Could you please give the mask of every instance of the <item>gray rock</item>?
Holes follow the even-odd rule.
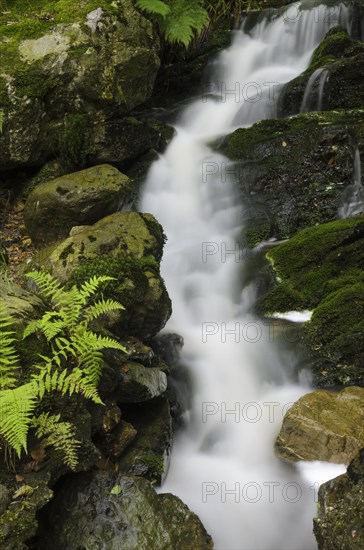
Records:
[[[137,550],[141,549],[176,550],[212,550],[212,541],[197,516],[190,511],[177,497],[167,494],[158,496],[146,479],[129,476],[116,476],[107,472],[90,472],[66,479],[50,507],[46,537],[40,542],[39,549],[44,550],[51,547],[55,550],[76,550],[80,548],[96,548],[100,550]]]

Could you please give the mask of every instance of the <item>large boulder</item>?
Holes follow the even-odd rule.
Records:
[[[46,0],[40,0],[35,11],[33,4],[9,5],[0,22],[0,62],[1,66],[0,89],[0,108],[3,120],[3,131],[0,137],[0,167],[4,170],[19,166],[40,164],[47,157],[55,153],[61,154],[70,164],[80,164],[99,147],[100,133],[110,134],[110,118],[117,116],[119,121],[133,108],[147,100],[151,94],[159,66],[159,39],[151,23],[134,6],[132,0],[100,1],[87,0],[76,5],[72,0],[52,4]],[[119,122],[118,133],[123,125]],[[110,146],[113,138],[109,137]]]
[[[313,360],[314,383],[319,386],[334,387],[338,385],[364,385],[364,320],[364,278],[363,274],[364,260],[363,248],[364,242],[364,214],[355,217],[319,225],[303,230],[286,242],[271,249],[267,255],[276,282],[271,289],[258,299],[257,306],[258,311],[267,315],[276,312],[311,309],[313,313],[310,321],[305,324],[303,336]]]
[[[350,464],[346,473],[331,480],[322,485],[319,490],[318,517],[314,519],[314,531],[318,544],[318,550],[356,550],[364,547],[364,449],[362,449]]]
[[[36,264],[47,269],[63,283],[70,281],[80,283],[92,276],[105,275],[112,276],[115,280],[110,282],[103,294],[117,300],[127,309],[122,312],[117,324],[119,334],[146,338],[155,334],[163,328],[171,313],[171,303],[159,270],[159,263],[162,256],[164,237],[161,227],[152,215],[133,212],[118,212],[106,217],[91,226],[82,226],[73,228],[68,238],[55,246],[42,250],[35,259]]]
[[[318,390],[305,395],[298,400],[286,413],[281,429],[276,441],[275,450],[278,456],[289,462],[301,460],[317,460],[348,465],[364,445],[364,388],[350,387],[338,392],[330,392],[323,390]]]
[[[97,548],[101,550],[132,550],[154,548],[161,550],[189,550],[193,549],[206,550],[212,549],[212,541],[197,516],[193,513],[175,496],[168,494],[157,495],[147,480],[140,477],[116,475],[106,472],[91,472],[66,479],[50,506],[47,518],[46,529],[37,546],[40,550],[44,550],[51,547],[55,550],[76,550],[80,548]]]
[[[245,226],[243,244],[253,246],[272,237],[280,239],[290,237],[303,228],[336,219],[343,200],[343,190],[352,183],[355,151],[353,145],[353,137],[360,148],[364,146],[364,134],[363,111],[353,111],[322,113],[309,113],[283,120],[264,120],[255,124],[250,128],[241,128],[226,138],[220,149],[232,162],[228,167],[242,198],[244,222]]]
[[[38,185],[30,194],[25,207],[24,216],[27,233],[35,246],[43,246],[67,236],[71,228],[75,226],[92,224],[121,207],[130,203],[132,199],[132,184],[129,178],[110,165],[101,165],[92,167],[82,171],[66,175]]]

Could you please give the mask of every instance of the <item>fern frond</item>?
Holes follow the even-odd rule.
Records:
[[[34,271],[26,274],[26,276],[32,280],[38,288],[41,295],[55,303],[59,300],[63,292],[61,287],[61,283],[54,277],[48,273],[43,271]]]
[[[35,383],[31,382],[12,389],[8,389],[0,391],[0,434],[4,439],[15,451],[20,458],[22,449],[27,450],[27,436],[32,418],[38,399],[38,389]]]
[[[6,306],[4,302],[0,300],[0,390],[9,389],[15,386],[16,380],[15,373],[18,368],[19,370],[19,358],[14,345],[16,341],[14,337],[16,332],[7,329],[12,326],[12,320],[10,316],[7,312]]]
[[[171,43],[180,43],[187,47],[193,38],[195,30],[200,33],[209,22],[207,11],[204,9],[202,1],[198,0],[174,0],[171,4],[171,12],[164,20],[161,26],[167,41]]]
[[[114,311],[121,310],[125,310],[125,308],[119,303],[111,299],[107,299],[105,300],[103,299],[96,302],[88,308],[85,318],[86,323],[91,321],[104,314],[110,313]]]
[[[74,425],[69,422],[60,421],[60,415],[51,415],[48,413],[43,413],[33,420],[33,426],[36,430],[36,434],[38,438],[47,437],[43,442],[43,446],[53,446],[62,456],[64,461],[71,469],[75,469],[78,464],[78,450],[80,446],[80,442],[76,438],[76,430]]]
[[[170,7],[166,4],[160,0],[136,0],[136,4],[139,8],[147,13],[152,14],[156,14],[165,17],[171,12]]]
[[[82,297],[86,299],[94,295],[102,283],[114,280],[116,279],[114,277],[106,276],[94,276],[87,281],[83,283],[78,291]]]

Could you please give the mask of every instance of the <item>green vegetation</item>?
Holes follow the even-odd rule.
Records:
[[[101,284],[111,280],[106,276],[95,277],[77,287],[65,290],[56,279],[44,272],[32,272],[27,275],[37,287],[41,296],[48,302],[49,308],[40,319],[32,321],[27,325],[23,335],[24,340],[35,333],[46,343],[47,354],[39,355],[39,362],[30,369],[30,374],[22,372],[16,347],[15,331],[11,328],[12,320],[6,311],[6,306],[0,301],[0,368],[1,380],[0,401],[1,405],[0,426],[0,440],[6,450],[14,451],[19,458],[23,450],[27,451],[28,432],[31,428],[35,430],[35,435],[40,438],[45,438],[42,442],[43,446],[51,445],[62,454],[64,462],[73,469],[77,464],[77,450],[79,443],[75,437],[76,431],[72,423],[61,420],[61,413],[52,411],[52,396],[56,394],[63,396],[77,394],[96,403],[102,403],[97,390],[103,367],[103,350],[110,348],[125,351],[125,348],[114,339],[98,334],[91,328],[92,323],[102,315],[123,309],[123,306],[114,300],[101,298],[93,303],[89,303]],[[44,411],[46,404],[51,410]],[[21,376],[26,379],[20,383]]]

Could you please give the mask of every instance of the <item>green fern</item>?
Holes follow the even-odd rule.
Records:
[[[33,420],[32,425],[36,431],[36,436],[40,439],[44,437],[46,438],[41,442],[44,447],[53,446],[55,450],[59,452],[63,459],[64,463],[74,470],[78,463],[78,450],[80,446],[80,442],[76,438],[76,430],[74,425],[69,422],[60,421],[60,414],[56,415],[51,415],[48,413],[43,413],[34,419]]]
[[[80,288],[73,286],[70,290],[66,290],[57,279],[44,272],[32,272],[27,275],[36,285],[50,307],[41,318],[30,322],[23,332],[23,339],[34,333],[39,333],[43,335],[48,346],[49,354],[39,355],[39,363],[32,368],[33,373],[30,381],[17,387],[17,379],[14,374],[19,367],[17,354],[15,348],[15,333],[10,329],[12,322],[4,304],[0,301],[0,374],[1,378],[0,399],[0,438],[20,457],[23,450],[27,451],[27,438],[30,427],[35,427],[38,437],[47,436],[47,444],[52,445],[58,450],[63,450],[66,463],[73,468],[77,463],[77,453],[78,443],[74,437],[74,428],[71,423],[61,422],[59,416],[46,413],[37,417],[35,413],[37,407],[46,394],[58,392],[62,395],[72,395],[76,393],[99,404],[103,404],[97,390],[102,372],[103,362],[103,350],[108,349],[116,349],[125,352],[125,348],[114,339],[98,334],[91,329],[90,324],[100,316],[124,309],[117,301],[101,299],[91,304],[92,298],[102,284],[113,279],[106,276],[94,277],[82,284]]]
[[[19,367],[18,363],[19,359],[14,346],[15,340],[15,332],[10,328],[13,323],[11,317],[7,312],[6,305],[3,301],[0,301],[0,390],[14,387],[16,383],[15,373]]]
[[[168,3],[158,0],[137,0],[136,3],[139,8],[152,16],[158,25],[161,32],[166,41],[170,43],[180,43],[187,47],[193,39],[195,31],[199,34],[209,22],[207,10],[205,9],[203,0],[172,0]]]

